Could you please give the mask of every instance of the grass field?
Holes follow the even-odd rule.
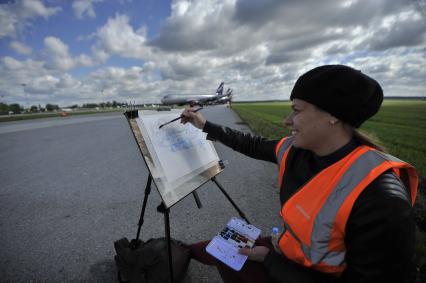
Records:
[[[408,162],[416,167],[420,176],[426,177],[426,100],[385,100],[381,109],[377,115],[362,125],[361,130],[377,140],[386,148],[388,152],[403,160]],[[283,120],[291,111],[290,102],[276,102],[274,103],[234,103],[232,107],[251,128],[257,134],[270,138],[277,139],[289,134],[288,130],[283,127]]]
[[[420,181],[419,192],[415,207],[415,217],[417,226],[416,237],[416,261],[417,267],[420,272],[420,280],[426,278],[426,203],[425,181],[426,173],[426,100],[385,100],[380,111],[371,119],[362,125],[360,130],[377,140],[389,153],[415,166],[420,176]],[[275,102],[273,103],[234,103],[232,107],[256,134],[273,139],[278,139],[289,134],[288,130],[283,127],[283,120],[291,111],[290,102]]]

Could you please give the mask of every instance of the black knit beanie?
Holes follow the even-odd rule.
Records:
[[[365,121],[377,113],[383,100],[383,94],[382,89],[378,82],[360,71],[344,65],[324,65],[311,70],[299,77],[291,93],[290,99],[292,100],[296,98],[306,101],[328,112],[337,118],[357,128]]]

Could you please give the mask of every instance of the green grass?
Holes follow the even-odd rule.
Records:
[[[426,177],[426,101],[422,100],[385,100],[381,109],[377,115],[362,125],[361,130],[379,141],[387,150],[391,154],[415,166],[418,171],[420,176]],[[288,130],[283,127],[283,120],[291,111],[290,102],[275,102],[273,103],[234,103],[232,107],[251,128],[257,134],[273,139],[277,139],[289,134]]]

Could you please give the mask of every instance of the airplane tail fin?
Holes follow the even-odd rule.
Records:
[[[222,83],[220,84],[216,91],[216,95],[221,95],[223,94],[223,90],[224,82],[220,82]]]
[[[229,97],[232,96],[232,89],[230,88],[228,88],[225,95]]]

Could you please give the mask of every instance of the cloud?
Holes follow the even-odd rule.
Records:
[[[207,1],[197,1],[193,2],[185,1],[176,1],[172,4],[171,11],[171,15],[165,22],[161,28],[158,36],[148,43],[149,45],[167,51],[191,52],[199,50],[211,50],[219,48],[223,44],[232,28],[227,25],[231,24],[228,20],[232,14],[233,10],[233,1],[205,0]]]
[[[28,59],[21,61],[11,57],[5,56],[0,61],[0,86],[2,89],[2,94],[7,103],[20,103],[25,106],[27,96],[31,99],[32,94],[24,91],[22,84],[26,84],[25,89],[31,85],[34,80],[49,74],[52,73],[44,68],[44,62]]]
[[[43,75],[45,76],[41,76],[34,78],[31,82],[31,84],[26,85],[26,91],[31,93],[32,94],[41,94],[50,93],[54,92],[60,80],[56,77],[52,75]]]
[[[69,57],[68,50],[68,46],[64,43],[58,38],[57,37],[49,36],[51,37],[47,37],[44,39],[44,43],[48,50],[56,57]]]
[[[407,48],[399,48],[391,52],[386,52],[379,56],[374,56],[372,55],[360,57],[353,60],[352,64],[355,66],[362,66],[362,71],[372,76],[382,85],[385,96],[404,96],[408,94],[412,95],[423,96],[425,88],[424,78],[426,77],[426,72],[424,65],[426,62],[423,48],[417,48],[409,51]]]
[[[136,101],[139,103],[155,103],[160,95],[166,89],[169,84],[159,81],[152,64],[148,62],[142,66],[133,66],[129,68],[109,67],[102,67],[90,73],[83,79],[79,81],[78,92],[79,92],[78,99],[74,99],[75,102],[88,101],[92,101],[96,102],[116,100],[122,102]]]
[[[261,26],[269,22],[274,21],[277,15],[279,15],[287,4],[287,6],[293,1],[283,1],[267,0],[263,1],[249,0],[244,1],[237,1],[233,18],[237,21],[244,24],[248,24],[254,26]]]
[[[17,29],[18,19],[12,12],[11,14],[9,7],[5,5],[7,4],[4,4],[0,5],[0,38],[8,36],[15,35]]]
[[[398,66],[402,63],[394,57],[421,47],[425,48],[424,28],[424,19],[416,7],[401,0],[391,1],[380,0],[374,1],[350,0],[337,3],[330,0],[316,2],[301,0],[279,1],[268,0],[261,3],[257,1],[209,0],[207,1],[173,1],[171,8],[171,14],[161,26],[158,35],[151,39],[146,38],[147,27],[133,27],[130,20],[126,15],[118,14],[108,20],[106,24],[97,30],[95,37],[98,41],[92,49],[95,56],[105,61],[113,55],[145,61],[150,61],[161,77],[154,77],[167,85],[163,90],[171,92],[180,91],[191,93],[190,89],[202,89],[213,82],[224,80],[234,81],[232,87],[241,90],[238,99],[271,99],[275,97],[287,98],[297,77],[307,70],[322,64],[351,64],[360,69],[372,65],[361,59],[366,58],[380,62],[381,68],[376,67],[374,74],[386,77],[386,82],[396,79],[393,72],[384,71],[380,74],[377,70],[384,69],[383,64],[391,62]],[[417,68],[425,61],[424,56],[410,68]],[[410,95],[420,95],[419,91],[413,91]]]
[[[383,19],[379,28],[362,44],[367,44],[371,50],[386,50],[392,48],[404,46],[415,46],[424,43],[426,38],[426,22],[422,16],[415,11],[411,10],[407,11],[404,11],[398,14],[387,17]]]
[[[87,42],[93,41],[90,53],[73,53],[73,46],[57,35],[45,37],[43,54],[31,54],[35,59],[20,60],[10,55],[0,59],[0,87],[10,95],[17,94],[17,98],[23,100],[21,81],[27,84],[26,91],[29,96],[41,98],[64,105],[112,100],[146,103],[159,102],[162,96],[173,93],[213,93],[221,80],[233,88],[236,100],[275,99],[287,99],[297,78],[310,69],[323,64],[346,64],[359,69],[377,79],[382,85],[386,96],[403,95],[424,95],[426,70],[426,37],[424,11],[414,4],[405,0],[386,1],[346,0],[338,2],[329,0],[318,1],[296,0],[281,1],[267,0],[261,2],[253,0],[225,0],[181,1],[177,0],[172,3],[170,16],[163,21],[156,35],[148,37],[148,30],[151,26],[135,24],[136,20],[122,12],[112,15],[86,38]],[[32,18],[21,13],[4,13],[4,5],[0,11],[0,32],[9,36],[17,33],[18,22],[25,18],[29,24]],[[76,17],[89,18],[95,1],[89,1],[78,11],[74,10]],[[18,47],[23,40],[17,41],[10,47],[20,54],[26,49]],[[40,11],[31,17],[52,16]],[[78,67],[92,67],[81,72]],[[119,66],[123,60],[128,67]]]
[[[3,58],[2,59],[3,65],[5,69],[10,70],[16,70],[21,68],[22,67],[22,63],[19,61],[11,57],[7,56]]]
[[[97,58],[105,60],[111,55],[116,54],[126,58],[137,58],[142,59],[149,55],[150,51],[145,45],[146,39],[146,27],[140,27],[136,32],[129,23],[129,19],[126,15],[116,14],[114,18],[109,18],[104,26],[100,27],[95,34],[97,41],[96,45],[92,48]]]
[[[20,42],[16,41],[12,41],[10,44],[10,47],[16,52],[23,55],[30,55],[32,52],[32,48]]]
[[[282,51],[284,52],[277,52],[270,54],[267,58],[265,62],[266,65],[274,65],[278,64],[279,65],[283,63],[288,63],[292,62],[297,61],[302,58],[303,58],[303,53],[294,51],[289,51],[291,52]]]
[[[46,48],[48,55],[49,67],[54,69],[65,70],[69,70],[78,66],[91,66],[94,64],[92,60],[88,55],[82,54],[76,57],[72,57],[69,53],[68,46],[57,37],[50,36],[44,39],[44,44]]]
[[[37,0],[24,0],[22,1],[18,1],[16,2],[21,3],[21,7],[22,9],[21,14],[25,17],[31,18],[32,17],[42,17],[46,19],[62,10],[60,7],[46,7],[41,1]]]
[[[0,87],[2,87],[2,98],[7,103],[19,103],[26,106],[27,97],[30,105],[52,103],[56,103],[62,106],[72,105],[76,103],[81,104],[89,102],[97,102],[117,100],[123,102],[135,101],[149,103],[157,102],[157,98],[169,85],[173,89],[174,82],[163,83],[159,80],[152,62],[148,62],[140,66],[133,66],[129,68],[101,67],[84,77],[79,79],[66,72],[51,68],[46,62],[29,59],[21,61],[11,57],[2,57],[0,61]],[[66,50],[62,44],[51,38],[50,40],[53,44],[60,53]]]
[[[94,11],[93,3],[97,2],[101,2],[104,0],[74,0],[72,7],[74,11],[75,16],[79,19],[83,19],[84,17],[95,18],[96,16],[95,9]]]
[[[177,57],[173,59],[175,60],[170,60],[165,64],[160,65],[159,69],[164,79],[180,80],[184,80],[190,78],[196,78],[206,73],[206,69],[208,69],[208,64],[207,66],[205,61],[204,63],[196,58],[192,57]]]
[[[69,90],[76,89],[81,85],[80,81],[71,76],[70,74],[66,73],[59,78],[59,80],[56,86],[60,89],[67,89]]]
[[[15,37],[19,32],[23,31],[25,27],[29,25],[33,19],[40,17],[46,19],[51,16],[56,14],[62,10],[60,7],[48,7],[44,5],[44,3],[38,0],[17,0],[17,1],[9,3],[0,4],[0,38],[7,37]]]
[[[44,40],[44,44],[49,54],[49,58],[51,62],[51,68],[57,68],[63,70],[67,70],[71,69],[75,66],[75,62],[70,56],[68,52],[68,46],[64,43],[58,38],[54,37],[46,37]]]

